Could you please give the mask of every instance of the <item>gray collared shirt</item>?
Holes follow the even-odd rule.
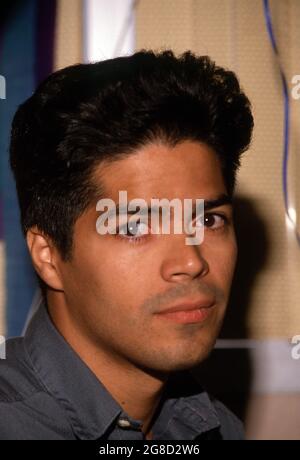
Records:
[[[70,440],[74,439],[91,440],[145,440],[140,421],[130,418],[102,384],[62,337],[53,324],[44,305],[42,305],[32,319],[23,337],[8,340],[6,346],[6,360],[0,360],[0,439]],[[179,372],[170,377],[158,409],[152,429],[153,440],[243,439],[242,425],[236,417],[218,401],[210,399],[207,393],[202,390],[189,372]]]

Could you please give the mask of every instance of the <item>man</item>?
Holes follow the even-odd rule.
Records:
[[[239,439],[243,436],[240,423],[222,404],[209,398],[188,372],[204,360],[212,349],[221,326],[229,295],[237,253],[232,214],[232,198],[240,155],[249,145],[253,124],[249,101],[242,91],[234,74],[217,66],[207,57],[198,57],[188,52],[176,58],[171,51],[157,53],[142,51],[133,55],[98,63],[72,66],[52,74],[17,111],[13,124],[11,144],[11,165],[15,176],[20,205],[22,226],[34,266],[42,287],[44,303],[32,320],[24,337],[7,341],[7,360],[0,364],[0,437],[4,439],[169,439]],[[99,233],[97,223],[104,210],[98,203],[102,198],[117,204],[120,191],[127,192],[128,200],[141,199],[151,208],[150,201],[154,198],[171,200],[204,200],[204,216],[193,211],[189,218],[195,229],[204,227],[204,239],[195,244],[186,244],[187,231],[153,232],[152,224],[140,218],[130,222],[118,211],[118,225],[114,232]],[[127,208],[125,217],[137,218]]]

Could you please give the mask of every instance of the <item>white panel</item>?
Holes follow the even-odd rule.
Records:
[[[135,0],[84,0],[84,23],[83,27],[84,53],[84,58],[85,62],[104,60],[118,56],[130,54],[134,52],[135,44],[135,25],[134,12]]]
[[[251,388],[253,393],[300,393],[300,328],[299,331],[299,336],[295,336],[293,341],[290,339],[283,340],[279,339],[259,340],[232,340],[226,339],[218,340],[215,349],[248,349],[251,363]]]

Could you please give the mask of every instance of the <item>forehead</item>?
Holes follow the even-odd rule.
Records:
[[[142,197],[147,199],[155,196],[169,198],[191,198],[195,197],[208,199],[226,192],[219,159],[214,151],[206,145],[191,141],[184,141],[173,147],[161,143],[149,144],[119,160],[100,165],[95,171],[94,180],[100,184],[107,197],[115,197],[120,190],[127,190],[129,198]]]

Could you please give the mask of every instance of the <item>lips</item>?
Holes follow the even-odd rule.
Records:
[[[194,323],[203,322],[211,313],[216,300],[212,299],[201,299],[201,300],[190,302],[192,301],[183,301],[156,313],[162,319],[166,319],[174,321],[180,323]]]

